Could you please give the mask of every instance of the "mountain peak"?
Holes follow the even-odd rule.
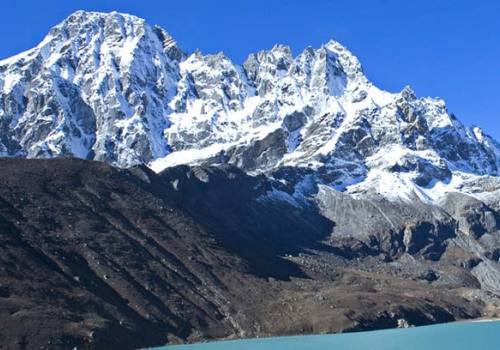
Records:
[[[284,55],[288,57],[292,57],[292,51],[290,46],[282,44],[275,44],[270,51],[270,52],[277,53],[281,53]]]
[[[49,36],[56,36],[62,34],[66,36],[66,37],[73,36],[86,32],[90,34],[103,28],[112,29],[122,35],[133,34],[138,28],[147,26],[145,20],[135,16],[116,12],[105,13],[101,12],[94,12],[79,10],[70,15],[60,23],[52,28],[49,33]]]
[[[181,60],[185,55],[178,46],[174,38],[162,28],[158,26],[151,26],[143,19],[133,15],[113,11],[108,13],[79,10],[70,15],[59,24],[52,28],[44,42],[56,40],[67,40],[78,41],[78,38],[87,38],[95,35],[109,39],[110,37],[117,42],[124,41],[133,41],[143,36],[150,36],[153,41],[156,37],[161,42],[164,49],[169,52],[172,59]]]
[[[340,63],[348,75],[352,78],[362,75],[363,73],[362,65],[361,64],[357,57],[353,54],[345,47],[338,42],[332,39],[331,39],[321,47],[335,54],[337,57]]]
[[[406,100],[410,100],[408,101],[414,100],[417,98],[415,93],[413,89],[410,85],[406,85],[402,90],[400,93],[402,97]]]
[[[81,10],[77,10],[71,14],[65,19],[60,23],[63,25],[74,24],[91,21],[105,20],[109,20],[128,21],[143,24],[145,23],[145,20],[139,17],[129,14],[119,12],[115,11],[107,12],[102,12]]]
[[[69,156],[101,160],[122,167],[146,163],[158,170],[177,164],[233,164],[248,172],[271,174],[277,178],[288,168],[302,175],[292,176],[300,184],[306,177],[322,184],[353,193],[379,192],[388,197],[392,192],[384,190],[383,183],[401,183],[407,193],[416,193],[422,199],[434,198],[446,190],[460,190],[463,179],[472,176],[497,176],[500,168],[500,147],[498,143],[477,130],[467,128],[449,114],[442,100],[416,97],[410,86],[395,94],[378,89],[365,76],[359,60],[347,48],[332,39],[317,49],[307,48],[295,58],[289,46],[278,45],[251,55],[241,67],[222,54],[204,55],[196,51],[188,57],[179,49],[174,39],[161,27],[148,25],[144,20],[127,14],[78,11],[56,26],[36,48],[0,63],[0,131],[0,151],[2,155],[39,158]],[[438,195],[428,189],[439,183]]]

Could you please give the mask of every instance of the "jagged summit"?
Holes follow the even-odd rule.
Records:
[[[243,65],[234,64],[225,54],[205,55],[198,51],[186,55],[166,31],[132,15],[78,11],[53,28],[36,48],[0,62],[0,155],[28,158],[70,156],[100,160],[122,167],[145,163],[157,171],[176,164],[233,164],[250,173],[264,173],[287,182],[299,187],[307,179],[356,195],[374,194],[395,199],[435,201],[447,191],[472,191],[466,184],[476,177],[497,177],[500,169],[500,148],[497,142],[477,128],[467,128],[448,112],[441,99],[418,98],[408,86],[398,93],[390,93],[377,88],[367,79],[357,58],[334,39],[316,49],[308,47],[295,58],[288,46],[280,45],[250,55]]]
[[[107,12],[90,11],[82,10],[77,10],[66,18],[60,24],[56,25],[53,29],[68,27],[70,27],[87,23],[97,23],[103,21],[110,21],[120,23],[134,23],[135,25],[142,26],[146,25],[146,21],[139,17],[129,14],[118,12],[117,11]]]
[[[0,116],[2,125],[8,132],[1,136],[6,155],[34,157],[48,157],[70,155],[107,161],[114,164],[127,165],[144,162],[166,154],[167,144],[163,141],[162,130],[167,126],[168,102],[175,93],[178,76],[178,63],[185,57],[171,36],[159,28],[150,26],[137,17],[115,13],[107,14],[79,11],[52,29],[42,42],[35,48],[11,60],[3,61],[0,67],[3,92],[0,101]]]

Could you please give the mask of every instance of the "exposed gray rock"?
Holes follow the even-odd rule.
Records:
[[[477,238],[486,233],[491,233],[497,231],[499,228],[497,221],[498,214],[483,202],[473,197],[458,193],[448,193],[442,201],[443,208],[449,212],[458,222],[460,230]]]
[[[350,196],[321,185],[320,190],[315,197],[324,215],[335,222],[331,238],[333,245],[338,241],[345,246],[346,236],[356,242],[355,246],[367,253],[374,255],[382,254],[390,258],[396,258],[406,252],[415,255],[421,255],[427,259],[437,260],[445,250],[446,240],[455,236],[456,221],[440,208],[420,202],[409,204],[392,202],[379,198],[355,199]]]

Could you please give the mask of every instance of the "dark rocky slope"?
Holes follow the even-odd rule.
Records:
[[[175,167],[158,175],[143,167],[121,170],[102,163],[72,159],[37,160],[1,159],[0,164],[0,335],[0,349],[70,349],[74,347],[94,349],[125,349],[205,339],[280,334],[345,331],[397,326],[404,320],[415,325],[481,316],[483,312],[495,312],[494,300],[485,298],[478,281],[460,261],[468,261],[470,253],[451,243],[437,262],[416,254],[399,254],[391,264],[372,254],[347,255],[345,249],[334,245],[335,223],[322,216],[312,200],[299,204],[265,195],[281,185],[263,177],[251,177],[234,168]]]

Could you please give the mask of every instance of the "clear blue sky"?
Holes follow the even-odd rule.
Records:
[[[185,51],[190,52],[199,47],[205,54],[223,51],[235,61],[241,64],[248,54],[281,43],[290,45],[296,54],[309,45],[317,47],[331,38],[345,45],[359,57],[369,78],[382,88],[391,91],[400,91],[406,83],[411,85],[419,96],[438,96],[447,100],[448,108],[467,124],[479,125],[500,141],[500,1],[492,0],[418,0],[413,1],[397,0],[230,0],[156,0],[67,0],[0,0],[0,59],[32,47],[40,41],[48,30],[75,10],[120,11],[143,17],[151,24],[159,24],[174,36]]]

